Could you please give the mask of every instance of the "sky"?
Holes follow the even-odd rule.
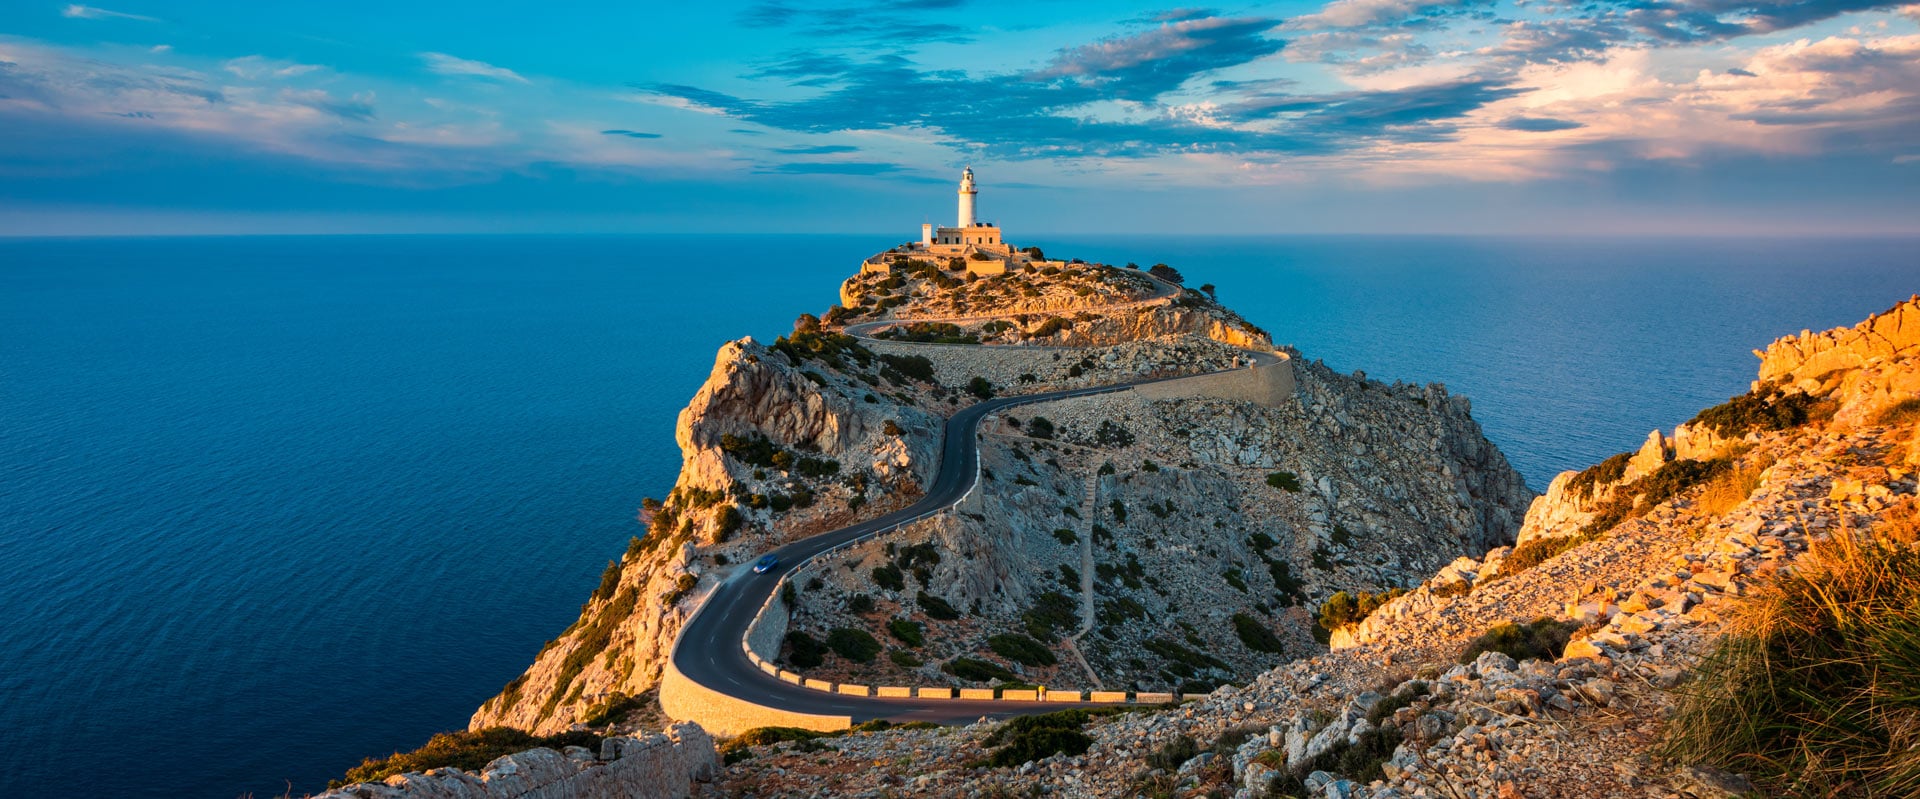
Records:
[[[917,233],[920,222],[951,223],[959,169],[971,164],[979,176],[981,218],[1032,233],[1413,233],[1843,235],[1920,233],[1920,4],[1849,0],[1306,0],[1205,7],[1095,0],[752,0],[748,2],[246,2],[103,0],[104,6],[12,0],[0,5],[0,235],[421,232]]]

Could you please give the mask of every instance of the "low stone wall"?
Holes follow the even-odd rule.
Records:
[[[851,717],[800,713],[756,704],[708,689],[682,674],[669,657],[663,673],[658,694],[662,710],[668,717],[676,719],[697,719],[716,735],[733,736],[757,727],[770,726],[788,726],[820,731],[834,731],[846,729],[852,725]]]
[[[1276,353],[1279,362],[1137,386],[1131,390],[1143,398],[1152,400],[1202,396],[1249,402],[1270,407],[1276,407],[1295,393],[1297,385],[1291,359],[1283,353]]]
[[[477,773],[451,768],[396,775],[383,782],[350,785],[321,794],[319,799],[677,799],[691,796],[693,783],[713,780],[721,766],[711,736],[697,724],[675,724],[665,734],[605,739],[598,755],[582,747],[568,747],[564,753],[542,747],[497,758]]]

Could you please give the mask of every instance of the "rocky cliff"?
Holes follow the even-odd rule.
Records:
[[[982,447],[983,485],[957,512],[845,552],[799,585],[788,664],[829,676],[978,685],[1019,676],[1064,685],[1210,688],[1316,651],[1308,609],[1334,590],[1379,590],[1416,583],[1444,562],[1512,540],[1531,493],[1471,419],[1469,403],[1437,386],[1390,385],[1301,363],[1297,396],[1274,407],[1217,399],[1109,395],[1041,405],[993,421]],[[709,584],[780,542],[834,528],[912,502],[929,477],[946,417],[989,394],[1031,392],[1236,368],[1248,357],[1239,347],[1267,347],[1266,334],[1201,293],[1089,263],[967,282],[910,262],[892,273],[850,279],[855,307],[842,306],[768,346],[746,339],[722,346],[708,379],[678,419],[681,476],[663,501],[647,500],[640,518],[646,530],[608,571],[574,623],[542,651],[527,672],[475,712],[471,728],[506,725],[541,733],[644,716],[647,694],[692,603]],[[965,312],[939,327],[879,326],[904,333],[897,342],[865,342],[837,331],[849,325]],[[859,630],[893,651],[864,661],[812,650],[838,630]],[[1085,625],[1083,669],[1068,640]],[[912,625],[924,639],[907,646],[899,625]],[[914,342],[922,339],[981,342],[958,347]]]
[[[1764,365],[1753,390],[1590,470],[1562,475],[1527,515],[1525,541],[1446,563],[1407,594],[1387,599],[1342,634],[1334,651],[1294,660],[1176,709],[1109,716],[1060,714],[1041,720],[852,735],[803,747],[786,744],[746,747],[720,783],[721,790],[756,793],[987,795],[1370,798],[1651,796],[1702,799],[1757,795],[1909,796],[1912,702],[1874,693],[1879,712],[1851,716],[1843,735],[1879,751],[1887,781],[1852,781],[1834,792],[1807,787],[1807,770],[1788,769],[1768,781],[1722,770],[1668,738],[1676,709],[1708,696],[1722,678],[1725,636],[1815,624],[1771,609],[1797,574],[1820,606],[1858,608],[1892,579],[1881,572],[1834,572],[1869,546],[1912,553],[1920,534],[1916,473],[1920,464],[1920,358],[1912,338],[1917,299],[1851,328],[1785,338],[1760,354]],[[1309,531],[1368,513],[1372,496],[1435,490],[1436,483],[1366,473],[1381,436],[1417,453],[1447,439],[1445,422],[1395,427],[1416,395],[1437,415],[1445,413],[1438,390],[1383,389],[1339,378],[1308,369],[1302,375],[1302,434],[1347,451],[1342,468],[1299,476],[1298,516],[1281,507],[1263,516]],[[1119,469],[1098,479],[1136,515],[1146,496],[1172,509],[1159,529],[1161,550],[1206,537],[1214,522],[1238,523],[1254,504],[1217,465],[1292,458],[1290,436],[1264,436],[1273,420],[1204,436],[1168,435],[1170,446],[1138,439],[1175,468]],[[1848,635],[1875,636],[1892,628],[1818,631],[1820,652],[1765,650],[1778,659],[1832,653]],[[1265,412],[1198,405],[1181,409],[1198,429]],[[1464,511],[1500,488],[1465,477],[1455,506]],[[1115,406],[1073,419],[1078,427],[1129,412],[1140,429],[1150,410]],[[1808,751],[1815,769],[1874,769],[1866,757],[1839,762]],[[1169,636],[1185,633],[1171,602],[1204,589],[1185,582],[1159,613],[1175,613]],[[1165,583],[1180,567],[1156,563],[1138,574]],[[1202,549],[1180,552],[1213,568],[1230,560]],[[1417,541],[1422,528],[1383,524]],[[1854,660],[1829,658],[1821,669],[1849,668]],[[1116,531],[1115,546],[1146,545]],[[1339,569],[1312,577],[1341,585]],[[1068,488],[1035,480],[1034,493]],[[1890,647],[1890,657],[1911,657],[1911,648]],[[1018,507],[1018,492],[998,501]]]

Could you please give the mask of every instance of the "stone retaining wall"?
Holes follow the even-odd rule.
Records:
[[[851,716],[833,716],[801,713],[760,705],[711,690],[682,674],[669,657],[662,676],[659,691],[660,704],[664,713],[673,719],[697,719],[716,735],[733,736],[757,727],[770,726],[788,726],[820,731],[834,731],[846,729],[852,725]]]
[[[1150,400],[1190,397],[1213,397],[1247,402],[1275,408],[1294,393],[1297,386],[1291,359],[1283,353],[1275,353],[1279,362],[1240,369],[1188,377],[1177,380],[1141,385],[1131,389],[1135,394]]]
[[[682,799],[691,795],[693,783],[711,781],[721,768],[711,737],[698,724],[674,724],[665,734],[605,739],[598,755],[582,747],[568,747],[564,753],[542,747],[497,758],[476,774],[452,767],[392,776],[382,783],[359,783],[326,792],[317,799]]]

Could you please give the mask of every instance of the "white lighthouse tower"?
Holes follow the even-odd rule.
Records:
[[[958,217],[956,227],[963,229],[974,227],[976,221],[976,205],[977,191],[975,187],[974,176],[970,166],[965,168],[958,192]]]

